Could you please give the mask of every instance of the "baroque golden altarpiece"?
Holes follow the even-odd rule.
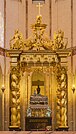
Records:
[[[68,94],[67,87],[67,57],[69,56],[69,52],[67,48],[66,50],[67,45],[67,41],[64,37],[64,33],[60,30],[54,34],[54,39],[52,40],[48,38],[45,32],[46,27],[47,25],[42,23],[42,17],[40,14],[38,17],[37,15],[36,23],[31,26],[32,30],[32,34],[29,38],[24,40],[22,33],[18,30],[16,30],[14,35],[12,39],[10,41],[10,50],[8,50],[9,55],[11,59],[10,66],[11,70],[10,79],[10,126],[15,127],[20,127],[25,126],[25,122],[26,110],[28,108],[29,104],[29,100],[31,95],[36,87],[38,83],[36,82],[40,82],[41,92],[43,95],[47,95],[49,101],[49,105],[52,111],[52,127],[56,128],[60,128],[63,127],[67,128],[68,124],[67,107],[67,102],[68,104],[67,97],[67,92]]]

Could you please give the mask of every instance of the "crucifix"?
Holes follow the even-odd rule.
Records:
[[[39,15],[42,15],[40,13],[42,5],[40,3],[36,6],[39,8]]]

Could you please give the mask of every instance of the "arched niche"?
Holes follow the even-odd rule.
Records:
[[[37,71],[39,70],[35,71],[34,71],[32,75],[32,85],[31,94],[32,92],[32,95],[37,88],[39,84],[40,90],[40,94],[44,95],[45,93],[45,91],[43,90],[45,90],[44,86],[44,82],[45,78],[44,80],[45,77],[43,72],[41,71]]]

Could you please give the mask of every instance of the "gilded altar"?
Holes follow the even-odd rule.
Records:
[[[10,50],[8,50],[8,53],[11,59],[10,66],[11,70],[10,75],[10,79],[11,83],[10,88],[10,126],[15,126],[22,127],[23,131],[25,128],[25,122],[26,110],[27,110],[29,106],[30,96],[35,93],[34,91],[38,84],[37,82],[38,80],[40,81],[41,93],[43,96],[47,96],[49,105],[52,109],[51,110],[53,111],[51,117],[52,115],[52,127],[55,128],[61,127],[63,126],[67,127],[68,124],[67,119],[67,69],[67,57],[68,57],[70,53],[68,49],[67,48],[67,42],[65,38],[64,39],[64,34],[65,33],[60,30],[54,34],[54,39],[52,40],[45,35],[45,30],[47,25],[42,23],[42,17],[41,15],[37,16],[36,23],[31,26],[33,32],[32,33],[31,37],[27,38],[29,39],[24,39],[23,35],[22,34],[19,30],[16,30],[14,35],[10,41]],[[38,112],[38,108],[35,114],[34,108],[36,107],[31,105],[32,113],[33,117],[38,117],[43,118],[44,114],[45,116],[47,112],[47,106],[45,109],[43,114],[43,108],[42,110]]]

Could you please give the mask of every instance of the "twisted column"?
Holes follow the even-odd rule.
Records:
[[[11,72],[11,126],[20,126],[20,92],[19,83],[20,79],[18,67],[16,66],[17,67],[12,67]]]
[[[59,66],[59,68],[57,72],[57,81],[58,85],[57,92],[57,127],[67,127],[67,76],[66,69],[63,67]]]
[[[61,105],[60,103],[61,111],[60,109],[61,120],[60,125],[63,126],[67,126],[67,77],[65,68],[62,68],[61,77]]]

